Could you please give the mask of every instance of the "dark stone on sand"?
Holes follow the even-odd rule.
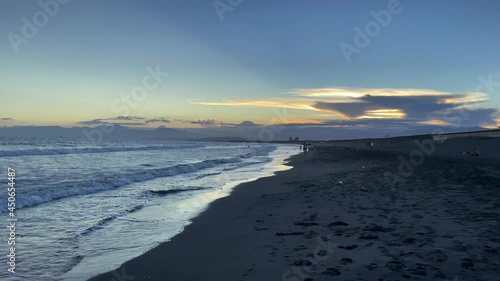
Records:
[[[360,236],[359,239],[368,240],[374,240],[378,239],[378,236],[369,234],[364,234]]]
[[[340,262],[344,265],[346,265],[354,262],[353,261],[351,258],[342,258]]]
[[[337,276],[341,274],[341,273],[338,269],[334,268],[327,268],[327,270],[321,273],[325,275]]]
[[[347,226],[350,224],[340,221],[335,221],[337,222],[333,222],[329,224],[327,225],[329,226]]]
[[[303,232],[289,232],[287,233],[279,232],[274,235],[276,236],[293,236],[302,235],[305,233]]]

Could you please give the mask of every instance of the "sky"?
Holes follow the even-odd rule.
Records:
[[[285,124],[292,126],[373,128],[382,130],[388,126],[413,127],[424,125],[497,127],[500,123],[500,2],[496,0],[467,1],[397,0],[324,1],[320,0],[190,0],[96,1],[67,0],[13,1],[2,0],[0,12],[0,62],[0,126],[38,125],[87,126],[114,124],[140,128],[168,127],[181,128],[231,127],[246,120],[260,125]]]

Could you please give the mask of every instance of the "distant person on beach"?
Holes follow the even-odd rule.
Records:
[[[373,149],[374,147],[374,143],[372,142],[367,142],[367,146],[369,150]]]
[[[477,148],[473,148],[473,151],[471,152],[463,152],[462,154],[468,155],[472,156],[479,157],[479,150],[478,152]]]

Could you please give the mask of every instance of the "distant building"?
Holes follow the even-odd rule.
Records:
[[[295,137],[295,141],[299,141],[299,137]]]
[[[289,141],[293,141],[293,137],[289,137]]]

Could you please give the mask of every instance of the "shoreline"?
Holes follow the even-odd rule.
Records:
[[[494,280],[500,276],[500,262],[498,256],[500,227],[497,221],[500,205],[494,200],[499,197],[494,188],[500,177],[498,173],[499,162],[483,158],[464,161],[453,157],[443,158],[439,152],[416,168],[409,178],[402,177],[394,189],[389,187],[383,174],[388,171],[397,171],[398,151],[354,150],[328,146],[320,146],[311,153],[292,156],[289,163],[292,169],[236,186],[230,195],[215,201],[178,235],[147,252],[125,263],[116,270],[93,277],[88,281],[109,281],[120,276],[130,278],[126,280],[328,280],[333,276],[340,280],[370,280],[374,277],[425,280],[469,279]]]
[[[118,267],[129,260],[139,256],[176,236],[198,216],[206,210],[212,201],[229,196],[234,188],[242,183],[253,181],[259,178],[273,175],[277,171],[285,170],[291,167],[283,165],[284,160],[298,152],[289,146],[282,145],[275,148],[262,159],[250,159],[250,163],[243,161],[243,166],[239,163],[232,164],[226,169],[219,168],[215,171],[197,171],[198,176],[189,176],[193,181],[186,182],[181,186],[193,186],[192,191],[188,188],[181,189],[179,179],[160,178],[150,182],[140,183],[136,186],[130,186],[129,189],[147,195],[147,201],[140,202],[140,212],[128,214],[126,219],[118,221],[104,231],[98,231],[90,236],[97,243],[105,243],[104,247],[87,247],[95,250],[84,256],[61,275],[54,275],[63,280],[85,280]],[[104,239],[102,237],[117,237],[114,243],[109,243],[110,239]],[[123,237],[126,244],[113,245]],[[163,192],[173,188],[175,194]],[[143,226],[149,229],[146,234]],[[158,195],[154,190],[159,190]],[[111,236],[108,233],[115,233]],[[260,149],[260,146],[254,149]],[[171,181],[176,183],[170,184]]]
[[[182,244],[198,235],[197,231],[205,227],[210,227],[215,222],[220,223],[219,219],[223,216],[227,214],[227,208],[234,207],[240,203],[235,201],[248,201],[248,196],[254,196],[266,189],[266,186],[260,186],[259,181],[270,180],[284,173],[291,172],[295,167],[291,165],[294,159],[302,157],[302,154],[297,154],[283,160],[286,161],[282,165],[292,167],[284,171],[277,171],[272,175],[266,176],[236,185],[228,196],[217,199],[209,204],[204,211],[192,219],[190,224],[186,226],[182,232],[141,255],[124,263],[117,269],[92,277],[87,281],[110,280],[119,276],[125,277],[124,280],[154,280],[153,276],[160,278],[159,280],[163,280],[161,275],[155,274],[148,276],[147,279],[129,273],[126,269],[131,263],[133,267],[141,270],[146,268],[136,265],[143,263],[142,259],[149,258],[149,255],[155,255],[158,251],[163,252],[165,248],[169,248],[174,244]],[[155,268],[155,266],[145,266],[148,268]],[[126,279],[128,275],[129,277],[134,279]],[[183,247],[179,246],[174,248]],[[260,190],[255,190],[260,188]]]

